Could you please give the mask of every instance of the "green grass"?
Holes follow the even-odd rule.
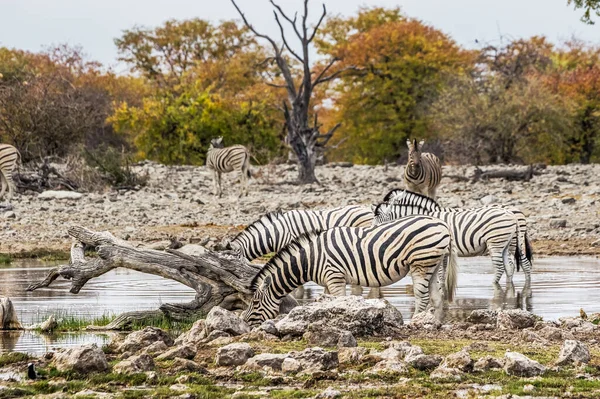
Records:
[[[70,252],[66,250],[60,250],[46,249],[42,248],[31,250],[18,252],[10,254],[1,254],[9,257],[13,260],[18,259],[38,259],[44,261],[49,261],[70,260]]]
[[[0,356],[0,367],[3,367],[10,364],[28,361],[31,358],[29,354],[17,352],[12,352],[8,353],[2,354]]]
[[[12,262],[12,258],[11,255],[7,254],[4,254],[0,253],[0,265],[7,265],[11,263]]]

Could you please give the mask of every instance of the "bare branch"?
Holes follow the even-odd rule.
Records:
[[[236,0],[231,0],[232,3],[241,17],[244,23],[256,36],[264,39],[269,41],[274,48],[277,54],[275,55],[279,56],[279,52],[278,47],[275,41],[267,35],[261,34],[255,30],[253,26],[249,23],[244,14],[238,6],[235,1]]]
[[[273,11],[274,16],[277,23],[280,29],[282,39],[285,46],[292,55],[301,62],[304,62],[303,58],[300,57],[289,45],[285,37],[284,29],[280,21],[276,11]]]
[[[323,76],[315,80],[314,85],[315,85],[333,80],[337,78],[343,73],[351,70],[353,71],[357,71],[361,72],[365,70],[364,68],[359,68],[355,66],[349,66],[335,72],[328,76]]]
[[[319,28],[327,13],[325,4],[323,4],[323,12],[309,39],[308,38],[308,43],[312,42]]]
[[[288,17],[283,11],[281,7],[278,5],[272,0],[270,0],[271,3],[277,10],[281,15],[284,18],[291,24],[294,29],[295,32],[299,39],[302,40],[302,37],[300,33],[297,28],[296,24],[297,16],[297,12],[294,16],[293,20]]]
[[[268,82],[265,82],[266,85],[277,88],[288,88],[288,85],[286,84],[276,84]]]
[[[319,83],[320,79],[322,79],[325,74],[339,59],[337,57],[333,57],[324,69],[322,70],[314,81],[313,84],[313,86]]]
[[[332,129],[330,129],[328,133],[320,135],[315,136],[315,140],[322,140],[321,142],[317,142],[315,145],[319,147],[324,147],[333,136],[335,132],[341,125],[341,123],[337,123]]]

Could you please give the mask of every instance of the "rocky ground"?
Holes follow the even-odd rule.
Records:
[[[146,242],[161,241],[174,237],[184,242],[214,244],[224,237],[232,235],[266,212],[281,209],[325,208],[353,204],[378,203],[390,189],[403,187],[402,177],[403,167],[326,165],[316,170],[321,184],[300,186],[292,183],[297,175],[295,165],[272,165],[252,168],[249,197],[238,198],[239,187],[235,173],[224,176],[225,196],[219,199],[212,195],[212,176],[205,167],[178,166],[169,167],[149,162],[134,167],[138,172],[149,176],[149,185],[139,190],[113,190],[102,193],[47,193],[25,192],[13,199],[11,207],[0,207],[0,253],[16,255],[42,253],[46,250],[65,251],[71,246],[66,230],[69,225],[78,224],[97,230],[110,230],[118,236]],[[529,229],[537,253],[547,255],[600,255],[600,165],[568,165],[544,168],[529,181],[508,182],[501,179],[473,182],[463,179],[473,177],[475,168],[468,166],[444,166],[444,178],[438,191],[439,201],[446,206],[477,206],[494,203],[510,204],[520,207],[528,217]]]
[[[384,300],[355,297],[322,297],[318,302],[296,308],[289,313],[252,329],[233,313],[217,307],[190,329],[175,338],[168,332],[152,327],[131,333],[103,348],[90,345],[49,353],[41,358],[29,359],[26,355],[12,354],[0,356],[0,376],[14,376],[0,383],[0,397],[75,398],[325,398],[400,398],[555,397],[600,398],[600,314],[568,318],[553,322],[546,322],[524,310],[489,311],[483,310],[474,311],[468,322],[442,325],[429,312],[413,319],[410,325],[404,325],[400,313]],[[24,377],[28,362],[32,362],[39,378],[32,381]]]

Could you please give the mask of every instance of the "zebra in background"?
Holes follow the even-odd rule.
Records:
[[[404,174],[404,178],[407,188],[411,191],[420,193],[426,195],[435,200],[436,198],[436,190],[440,182],[442,176],[441,163],[438,157],[431,153],[422,153],[421,150],[424,144],[424,140],[419,141],[419,144],[416,139],[412,142],[407,139],[407,145],[409,150],[407,163]]]
[[[290,292],[306,282],[311,281],[328,288],[333,295],[344,296],[346,283],[363,286],[378,287],[393,284],[412,272],[415,296],[415,315],[425,310],[430,300],[437,311],[442,309],[442,292],[446,293],[449,301],[453,300],[457,282],[457,266],[452,237],[447,225],[441,220],[426,216],[415,216],[368,228],[338,227],[319,233],[314,232],[299,237],[283,249],[265,265],[253,280],[252,287],[255,291],[251,304],[241,317],[252,326],[276,317],[280,302]],[[438,269],[448,266],[443,290],[437,277]]]
[[[235,145],[228,147],[223,147],[223,138],[220,137],[212,139],[207,153],[206,163],[207,167],[213,171],[213,179],[215,191],[215,195],[221,197],[222,193],[221,180],[221,173],[226,173],[238,170],[241,172],[241,187],[240,197],[248,194],[247,189],[247,179],[251,177],[249,169],[249,152],[243,145]]]
[[[512,268],[510,256],[510,246],[514,236],[517,236],[516,256],[517,262],[521,262],[525,257],[522,253],[518,235],[518,223],[516,217],[511,213],[504,209],[496,207],[490,207],[466,209],[456,208],[442,208],[433,200],[420,194],[402,190],[393,190],[385,196],[384,203],[377,205],[374,212],[376,225],[410,215],[421,214],[438,218],[448,223],[453,235],[458,256],[465,257],[484,255],[488,250],[491,257],[495,272],[494,284],[498,283],[505,270]],[[523,265],[528,280],[530,277],[530,268]]]
[[[518,273],[520,270],[521,264],[525,270],[526,266],[530,271],[526,274],[526,278],[529,278],[533,260],[533,249],[527,233],[527,221],[523,212],[519,209],[513,206],[491,205],[491,207],[495,207],[505,209],[513,214],[517,218],[518,226],[518,241],[516,235],[511,243],[510,252],[516,257],[517,253],[516,248],[519,243],[521,244],[521,249],[520,247],[521,254],[525,254],[525,257],[520,260],[522,261],[517,260],[516,264]],[[508,278],[512,281],[512,277],[514,270],[512,267],[507,273]]]
[[[21,158],[19,151],[14,146],[7,144],[0,144],[0,181],[1,185],[0,196],[1,199],[8,188],[8,199],[11,200],[15,189],[15,185],[12,176],[12,174]]]

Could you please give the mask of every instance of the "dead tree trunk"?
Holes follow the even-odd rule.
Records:
[[[79,226],[69,228],[68,233],[77,240],[71,247],[71,259],[68,265],[63,265],[51,270],[46,278],[41,282],[30,285],[27,291],[32,291],[42,287],[47,287],[60,276],[71,281],[70,293],[77,294],[89,280],[100,276],[116,268],[121,267],[156,275],[179,282],[195,290],[197,295],[192,302],[184,304],[163,304],[158,311],[142,312],[132,312],[121,316],[107,327],[111,329],[121,329],[131,322],[147,316],[152,317],[162,314],[176,320],[197,318],[208,313],[213,306],[219,306],[229,310],[242,309],[249,303],[252,294],[250,283],[261,267],[231,254],[213,252],[205,249],[203,254],[188,255],[180,250],[159,251],[135,246],[131,243],[117,238],[108,232],[95,232]],[[96,248],[99,257],[87,259],[84,255],[85,245]],[[285,307],[293,306],[292,302],[287,301]]]
[[[273,49],[274,55],[267,60],[274,62],[279,70],[283,79],[281,82],[267,82],[268,85],[285,89],[289,99],[284,105],[287,133],[286,142],[295,153],[298,161],[299,183],[310,183],[317,182],[314,170],[318,154],[332,137],[334,132],[340,125],[335,126],[326,134],[320,134],[316,116],[312,127],[309,114],[311,110],[310,103],[315,86],[336,79],[341,73],[354,67],[341,68],[334,72],[330,70],[339,59],[334,58],[321,68],[312,68],[309,58],[310,52],[310,46],[320,26],[326,15],[326,8],[323,4],[323,11],[314,29],[310,30],[307,23],[308,13],[308,0],[303,0],[304,10],[301,23],[297,23],[297,17],[292,18],[285,13],[280,6],[271,0],[274,10],[274,16],[281,33],[282,44],[278,45],[272,38],[256,31],[236,4],[235,0],[231,0],[246,25],[256,36],[269,42]],[[282,24],[282,18],[289,23],[301,46],[301,51],[297,52],[290,46]],[[297,74],[292,72],[295,68],[290,68],[290,57],[294,58],[302,65]],[[291,57],[285,56],[285,49]]]

